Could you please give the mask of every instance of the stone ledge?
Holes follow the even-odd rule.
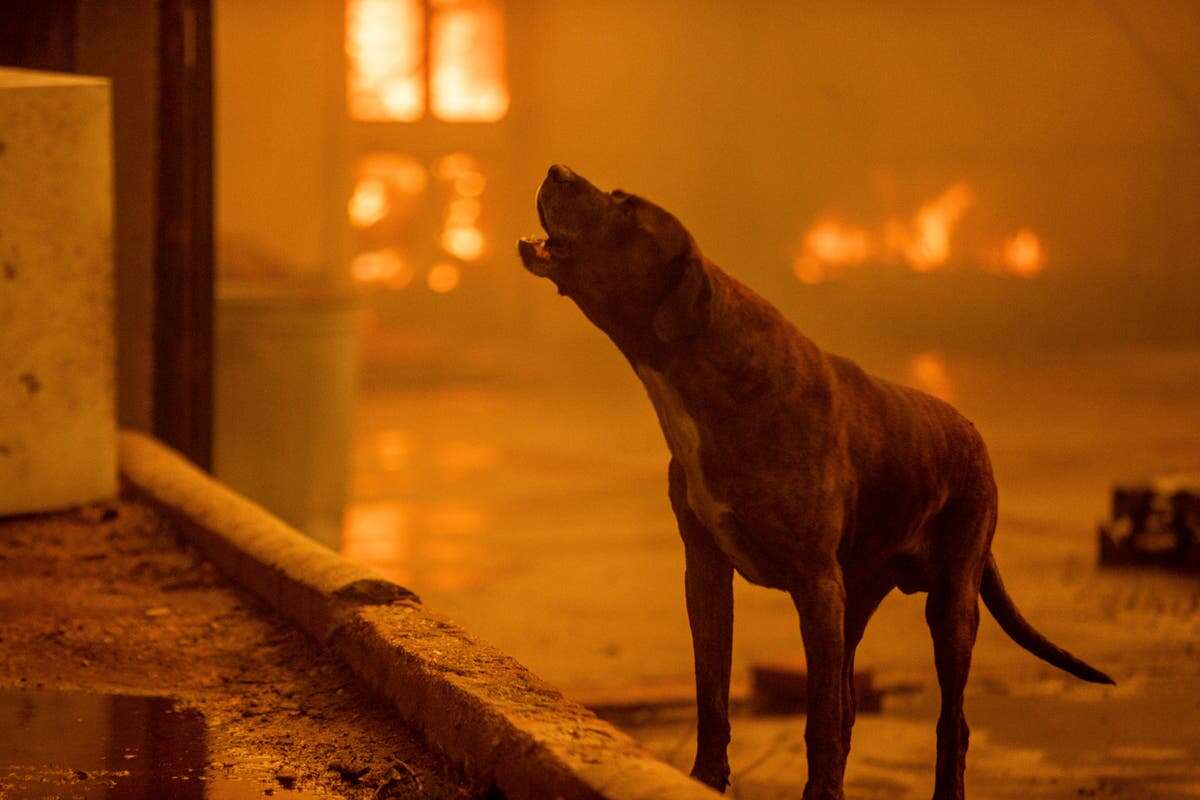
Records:
[[[581,800],[704,800],[718,795],[653,757],[629,737],[546,684],[512,658],[483,643],[452,622],[428,611],[411,592],[311,541],[258,506],[232,492],[153,439],[135,432],[122,432],[119,447],[121,472],[127,485],[170,514],[189,538],[223,571],[333,650],[363,682],[381,695],[431,743],[473,777],[493,782],[510,798]]]

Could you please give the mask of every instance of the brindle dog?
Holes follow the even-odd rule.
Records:
[[[868,375],[851,361],[821,351],[772,305],[706,259],[682,224],[664,209],[623,191],[604,192],[563,166],[554,165],[537,193],[537,210],[548,237],[523,239],[517,248],[528,271],[551,280],[619,347],[646,387],[670,449],[669,495],[684,544],[686,604],[693,638],[699,723],[694,777],[721,791],[728,784],[728,695],[731,661],[733,571],[753,583],[789,592],[797,609],[808,667],[807,780],[804,799],[840,799],[855,710],[852,678],[855,649],[873,612],[891,590],[928,593],[925,615],[931,632],[942,706],[937,726],[936,799],[962,798],[968,729],[963,712],[963,696],[978,623],[978,597],[1014,641],[1038,657],[1086,681],[1112,683],[1110,678],[1047,640],[1021,616],[1002,584],[990,547],[997,516],[997,492],[985,444],[973,425],[942,400]]]

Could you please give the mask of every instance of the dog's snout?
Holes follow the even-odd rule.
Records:
[[[548,175],[549,179],[558,182],[569,182],[574,180],[576,176],[570,169],[563,165],[559,164],[554,164],[549,168]]]

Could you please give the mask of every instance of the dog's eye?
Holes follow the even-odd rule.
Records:
[[[632,198],[633,196],[621,190],[617,189],[610,192],[610,196],[619,203],[624,203]]]

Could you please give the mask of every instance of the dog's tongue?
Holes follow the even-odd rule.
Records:
[[[524,237],[518,241],[518,251],[524,265],[529,271],[538,276],[545,277],[549,275],[553,267],[553,261],[547,245],[547,239],[543,237]]]

